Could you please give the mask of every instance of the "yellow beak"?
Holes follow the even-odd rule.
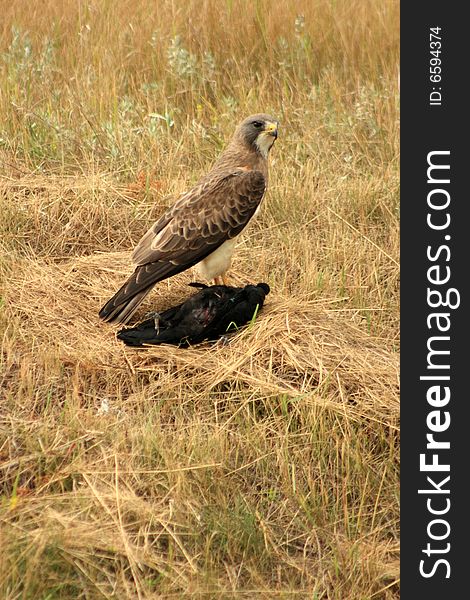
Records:
[[[276,122],[267,122],[264,131],[276,137],[277,137],[278,131],[278,123]]]

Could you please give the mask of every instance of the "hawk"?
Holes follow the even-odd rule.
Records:
[[[232,139],[212,168],[191,190],[182,194],[178,199],[146,233],[133,251],[132,258],[136,267],[134,272],[124,284],[99,312],[100,318],[107,322],[127,323],[143,300],[155,284],[198,264],[199,273],[204,278],[217,284],[226,283],[225,275],[229,268],[237,238],[256,212],[265,193],[268,180],[268,154],[278,136],[278,121],[267,114],[255,114],[242,121],[236,129]]]

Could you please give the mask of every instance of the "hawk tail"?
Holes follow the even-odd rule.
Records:
[[[154,286],[157,283],[185,269],[190,265],[175,265],[170,261],[157,261],[146,265],[138,266],[134,272],[124,284],[102,308],[99,313],[99,317],[106,322],[112,322],[125,324],[130,319],[144,299]]]
[[[127,323],[147,295],[153,287],[153,285],[151,285],[147,288],[130,297],[125,291],[127,284],[127,282],[101,309],[98,316],[104,321],[112,323],[119,323],[123,324]]]

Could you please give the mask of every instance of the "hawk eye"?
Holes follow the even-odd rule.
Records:
[[[263,123],[259,121],[253,121],[252,124],[255,128],[261,128],[263,125]]]

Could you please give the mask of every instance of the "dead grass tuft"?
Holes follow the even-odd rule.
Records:
[[[118,287],[129,271],[129,253],[107,253],[74,259],[58,264],[48,264],[26,259],[17,265],[6,286],[6,303],[15,306],[15,315],[21,323],[18,333],[29,347],[31,339],[40,347],[46,348],[69,366],[107,372],[111,378],[113,370],[122,371],[124,360],[130,376],[149,370],[159,381],[150,391],[156,395],[161,388],[168,394],[177,396],[182,387],[190,386],[196,402],[198,396],[233,383],[246,394],[267,397],[281,395],[297,400],[317,402],[358,418],[373,418],[395,428],[397,424],[398,359],[335,310],[336,302],[306,300],[301,297],[282,296],[273,291],[257,321],[232,338],[228,346],[203,344],[184,351],[170,346],[158,347],[138,352],[126,348],[114,338],[111,328],[98,322],[95,311]],[[167,282],[162,282],[136,318],[155,308],[161,310],[182,301],[194,292],[186,284],[193,280],[190,273],[184,273]],[[233,273],[237,281],[254,281],[255,273]]]

